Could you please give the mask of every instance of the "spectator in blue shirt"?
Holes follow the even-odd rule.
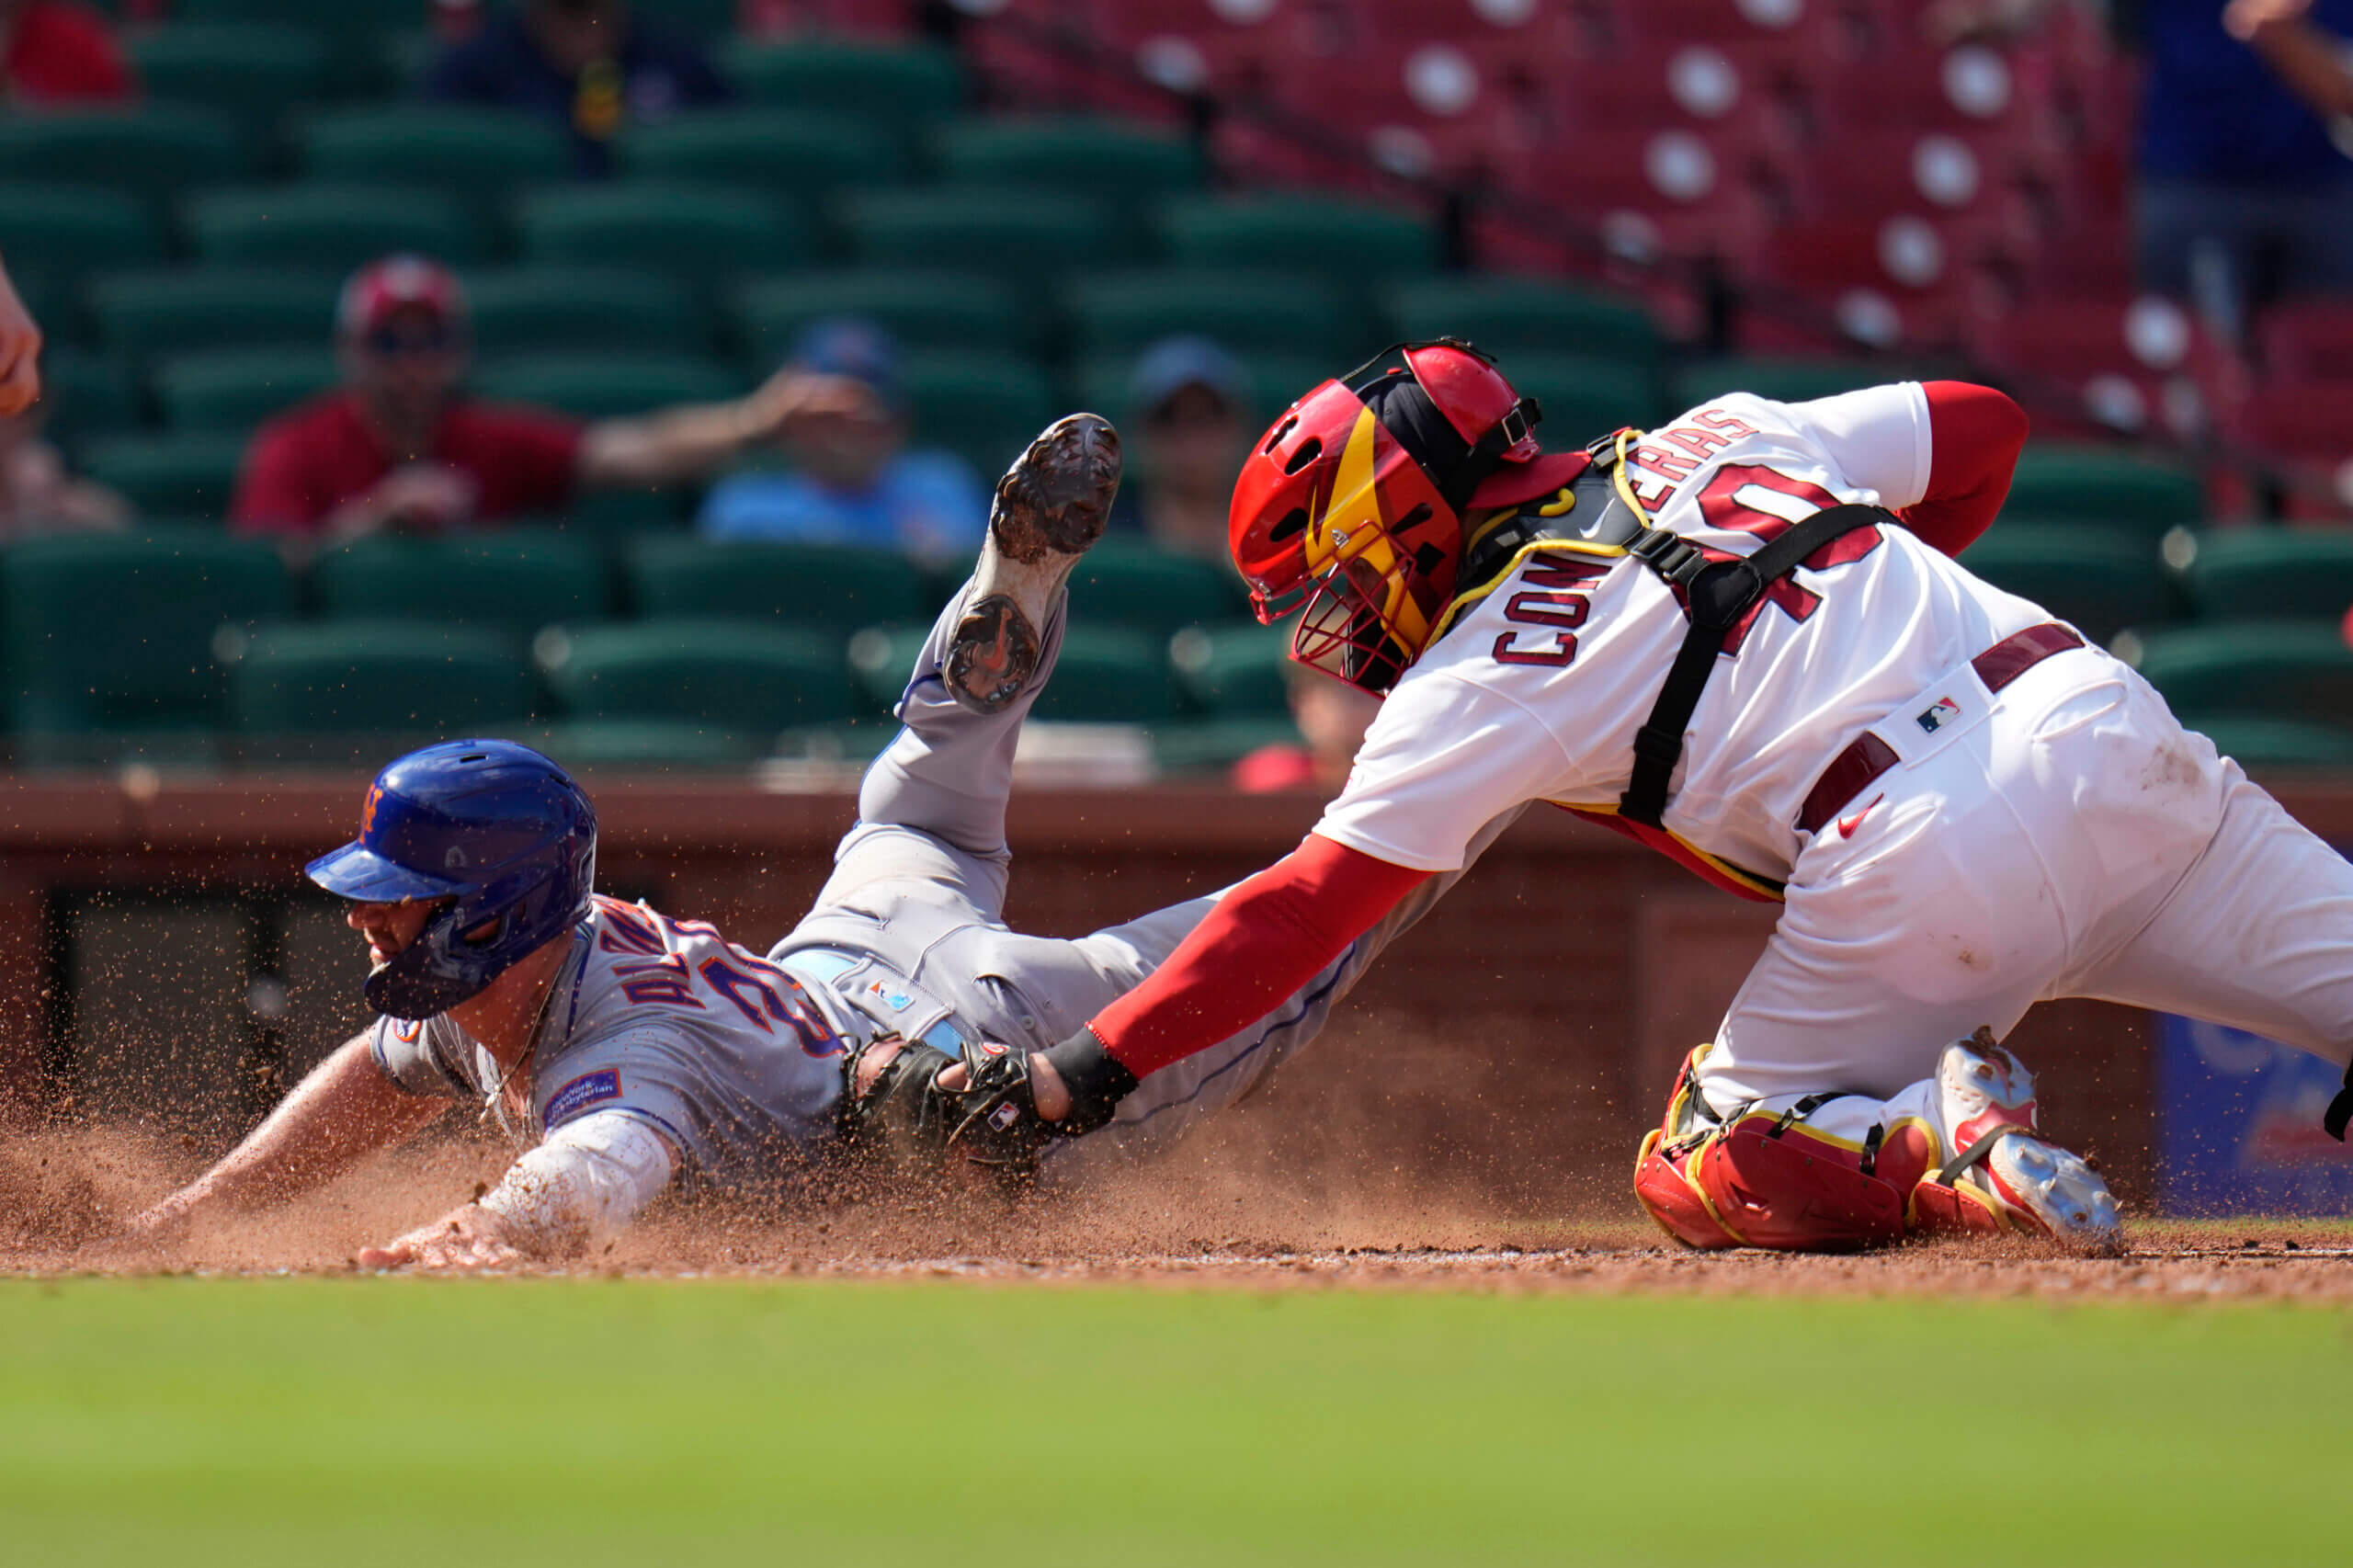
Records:
[[[767,539],[848,544],[892,550],[928,560],[961,559],[978,548],[988,517],[989,492],[961,460],[945,451],[907,449],[909,428],[900,388],[898,347],[882,327],[860,318],[835,317],[811,324],[798,338],[789,360],[793,369],[862,383],[873,394],[863,408],[827,409],[786,422],[778,446],[789,470],[740,472],[721,482],[708,494],[698,526],[711,539]]]
[[[472,35],[448,47],[434,62],[424,85],[427,97],[438,100],[521,110],[560,121],[570,132],[578,173],[598,178],[611,173],[613,139],[629,124],[659,121],[683,110],[725,103],[733,97],[728,85],[699,45],[636,17],[623,0],[523,0],[520,5],[495,10]]]
[[[2353,141],[2345,118],[2353,111],[2353,75],[2344,53],[2353,43],[2353,0],[2124,0],[2120,17],[2136,25],[2147,62],[2138,147],[2137,261],[2144,283],[2194,301],[2229,334],[2243,335],[2248,312],[2285,295],[2353,291]]]

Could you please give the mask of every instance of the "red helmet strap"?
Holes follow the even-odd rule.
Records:
[[[1472,442],[1467,442],[1411,372],[1403,375],[1384,374],[1357,389],[1360,397],[1425,473],[1457,517],[1465,516],[1472,494],[1501,461],[1504,453],[1525,438],[1542,415],[1540,403],[1522,395],[1502,419]]]

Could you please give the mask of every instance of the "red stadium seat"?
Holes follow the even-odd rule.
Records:
[[[2246,396],[2231,414],[2230,432],[2246,447],[2274,461],[2285,482],[2276,498],[2286,515],[2294,517],[2342,517],[2353,497],[2353,379],[2316,380],[2266,385]]]
[[[1916,211],[1803,222],[1777,229],[1755,255],[1750,279],[1793,293],[1810,294],[1833,305],[1852,334],[1869,342],[1890,341],[1900,335],[1920,346],[1941,346],[1958,339],[1966,316],[1987,302],[1991,284],[1984,268],[1987,258],[1968,248],[1978,238],[1964,227],[1949,227]]]
[[[2200,435],[2229,419],[2245,393],[2245,373],[2237,360],[2180,305],[2156,295],[2120,301],[2109,296],[2040,298],[1972,324],[1972,347],[1985,363],[2039,387],[2054,418],[2064,420],[2071,406],[2078,425],[2096,430]]]
[[[2285,303],[2269,308],[2256,324],[2256,335],[2261,366],[2268,381],[2279,382],[2335,381],[2353,384],[2353,301],[2314,299]]]

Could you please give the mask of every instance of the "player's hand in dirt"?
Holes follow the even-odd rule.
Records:
[[[40,395],[39,356],[43,340],[41,332],[4,272],[0,270],[0,416],[15,416],[28,408]]]
[[[421,1271],[463,1272],[507,1267],[528,1260],[529,1256],[500,1215],[469,1203],[429,1225],[417,1228],[381,1246],[362,1248],[354,1260],[359,1268],[373,1270],[412,1268]]]

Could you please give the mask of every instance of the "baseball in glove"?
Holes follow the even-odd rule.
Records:
[[[1050,1120],[1037,1110],[1029,1051],[997,1045],[966,1045],[961,1056],[952,1056],[926,1044],[886,1039],[870,1043],[850,1062],[843,1122],[845,1139],[893,1172],[937,1171],[957,1157],[1017,1187],[1035,1176],[1039,1153],[1058,1138],[1077,1136],[1108,1123],[1119,1099],[1136,1081],[1094,1046],[1094,1053],[1113,1071],[1078,1074],[1084,1091],[1072,1095],[1068,1113]],[[966,1071],[961,1089],[942,1085],[941,1075],[961,1063]],[[879,1068],[869,1069],[867,1060],[888,1049],[892,1051]],[[1059,1046],[1048,1058],[1069,1054]]]

